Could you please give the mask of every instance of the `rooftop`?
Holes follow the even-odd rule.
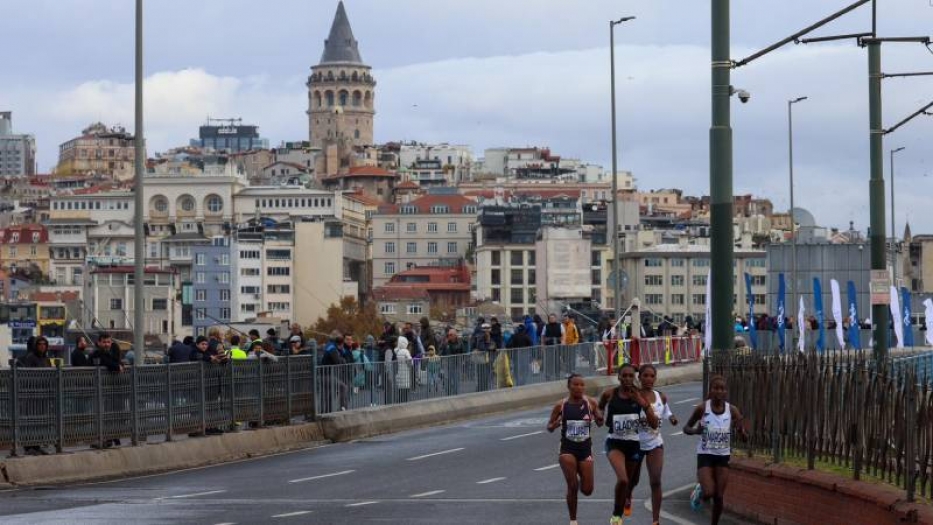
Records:
[[[325,41],[325,46],[320,61],[320,65],[336,63],[363,64],[357,41],[354,37],[343,2],[339,1],[328,37]]]

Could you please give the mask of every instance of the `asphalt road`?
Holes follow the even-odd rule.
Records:
[[[502,415],[481,420],[317,448],[195,470],[102,483],[0,492],[0,524],[141,524],[337,524],[378,523],[405,524],[518,524],[567,523],[563,478],[557,464],[558,435],[544,431],[549,406],[535,410]],[[695,439],[668,425],[664,427],[666,462],[663,481],[666,495],[662,523],[685,525],[709,523],[708,513],[693,513],[687,501],[695,479]],[[581,524],[607,523],[612,509],[611,491],[615,480],[601,451],[596,462],[596,490],[591,498],[581,498],[579,520]],[[666,388],[674,412],[684,421],[700,395],[699,383]],[[642,483],[636,490],[635,512],[628,525],[651,525],[646,472]],[[748,522],[728,518],[722,522],[731,525]],[[605,429],[596,431],[601,445]]]

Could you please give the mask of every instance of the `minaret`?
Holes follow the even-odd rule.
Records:
[[[331,144],[350,146],[373,145],[374,93],[376,83],[371,74],[371,68],[362,61],[357,41],[354,37],[342,0],[338,6],[319,64],[311,68],[311,74],[307,82],[309,101],[309,131],[311,146],[324,149]]]

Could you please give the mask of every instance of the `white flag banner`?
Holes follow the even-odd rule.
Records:
[[[797,321],[799,334],[798,347],[801,353],[805,352],[805,340],[806,332],[805,311],[804,300],[801,296],[799,300],[798,317]]]
[[[896,338],[896,349],[904,349],[903,323],[901,322],[902,316],[899,293],[896,287],[892,286],[890,288],[890,311],[892,316],[895,336]]]
[[[836,324],[835,331],[840,349],[845,349],[845,343],[843,325],[841,294],[838,280],[832,279],[830,283],[831,284],[832,306],[832,313]]]
[[[927,329],[925,338],[926,338],[926,343],[933,347],[933,299],[928,298],[923,302],[925,309],[925,316]]]
[[[712,318],[711,311],[712,313],[711,302],[711,270],[709,270],[707,278],[705,310],[705,330],[704,335],[705,351],[708,356],[712,346]]]

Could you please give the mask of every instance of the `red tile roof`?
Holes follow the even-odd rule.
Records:
[[[412,181],[407,181],[395,186],[395,190],[416,190],[420,189],[420,185]]]
[[[373,289],[373,296],[376,301],[391,302],[409,300],[416,300],[429,301],[430,297],[427,291],[423,288],[408,285],[404,286],[380,287]]]
[[[45,227],[40,224],[23,224],[21,225],[13,225],[3,230],[0,230],[0,243],[5,244],[43,244],[48,242],[48,233]],[[17,242],[13,242],[14,233],[18,234]],[[34,236],[35,232],[39,234],[34,242]]]
[[[370,166],[357,166],[355,167],[351,167],[347,173],[336,174],[325,177],[328,180],[335,180],[345,178],[370,177],[376,177],[397,178],[398,174],[389,171],[382,168]]]
[[[449,209],[451,214],[460,214],[464,213],[464,207],[477,205],[476,201],[459,194],[447,195],[435,195],[429,194],[413,200],[405,204],[396,204],[380,206],[379,212],[385,214],[398,214],[401,206],[415,207],[418,214],[429,214],[433,206],[446,205]]]
[[[361,190],[356,190],[352,192],[345,192],[343,195],[346,197],[354,200],[368,206],[378,206],[384,203],[383,201],[366,194]]]

